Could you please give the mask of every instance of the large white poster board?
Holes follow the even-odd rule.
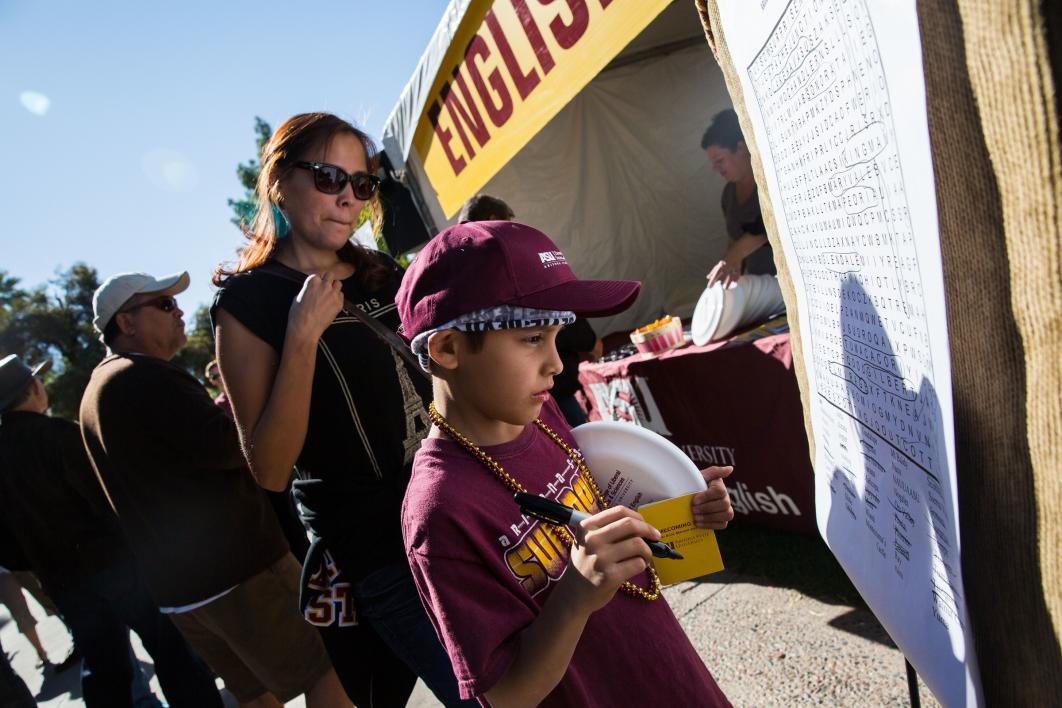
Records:
[[[914,0],[718,0],[723,35],[744,91],[780,237],[796,288],[815,439],[816,506],[820,531],[869,605],[935,695],[947,706],[980,705],[981,699],[961,577],[950,369],[943,282],[919,36]]]

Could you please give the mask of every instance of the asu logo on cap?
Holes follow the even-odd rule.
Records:
[[[538,254],[541,263],[545,265],[548,268],[557,265],[567,264],[566,258],[561,251],[545,251]]]

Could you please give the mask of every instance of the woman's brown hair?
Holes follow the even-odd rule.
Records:
[[[280,183],[292,170],[296,161],[309,158],[313,151],[323,147],[325,152],[336,135],[349,134],[359,140],[365,150],[368,172],[375,173],[378,167],[378,151],[371,138],[348,122],[332,114],[316,112],[295,115],[282,124],[263,147],[260,162],[261,167],[256,186],[257,207],[250,224],[243,224],[242,228],[248,243],[240,250],[237,264],[231,270],[224,264],[219,265],[212,278],[214,284],[220,287],[229,276],[256,268],[273,256],[279,243],[275,213],[281,205]],[[359,285],[370,292],[378,289],[393,271],[360,246],[349,241],[337,251],[338,258],[355,266],[355,277]],[[381,209],[377,193],[368,203],[374,224],[380,223]]]

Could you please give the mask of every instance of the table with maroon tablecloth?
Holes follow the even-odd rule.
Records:
[[[579,365],[579,380],[590,408],[590,419],[631,421],[665,436],[687,453],[700,469],[712,465],[734,465],[734,473],[726,480],[738,521],[803,533],[816,533],[813,497],[813,476],[797,382],[793,371],[789,334],[785,332],[752,339],[747,335],[703,346],[688,345],[661,355],[633,355],[619,360]]]

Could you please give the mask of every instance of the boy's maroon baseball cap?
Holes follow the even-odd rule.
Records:
[[[547,235],[529,226],[510,221],[480,221],[454,225],[436,235],[417,256],[405,275],[396,296],[403,336],[410,340],[422,332],[436,328],[465,314],[500,305],[511,305],[550,310],[567,310],[584,317],[607,316],[627,309],[637,297],[641,284],[635,281],[579,280],[568,264],[564,255]]]

